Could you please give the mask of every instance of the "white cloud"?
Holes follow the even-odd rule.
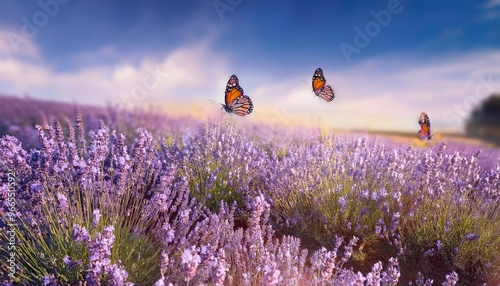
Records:
[[[332,85],[336,94],[334,102],[325,103],[313,94],[309,82],[314,71],[302,71],[295,77],[272,83],[273,72],[264,70],[255,75],[249,74],[241,75],[240,79],[245,92],[250,95],[255,105],[254,113],[242,120],[257,120],[288,124],[322,122],[326,126],[341,129],[385,129],[407,131],[418,131],[418,114],[423,110],[429,114],[434,130],[459,130],[472,105],[491,93],[500,91],[500,51],[485,51],[449,55],[439,58],[420,58],[386,57],[374,59],[334,70],[323,67],[328,84]],[[162,59],[144,58],[138,66],[124,62],[117,66],[90,66],[74,72],[57,72],[35,61],[13,55],[4,44],[0,44],[0,92],[8,94],[19,94],[30,93],[32,97],[44,99],[57,99],[73,102],[103,105],[110,102],[131,107],[149,105],[164,108],[170,112],[204,114],[208,112],[220,113],[220,106],[209,103],[209,99],[222,102],[225,85],[232,71],[230,59],[212,51],[210,41],[204,40],[197,44],[179,48],[165,55]],[[107,48],[95,53],[112,55],[112,48]],[[268,79],[261,82],[256,79]]]
[[[210,53],[207,44],[202,42],[198,45],[187,47],[182,47],[166,55],[163,59],[157,60],[146,58],[137,66],[126,63],[116,66],[96,66],[84,68],[74,72],[57,72],[44,65],[18,58],[12,57],[8,50],[0,49],[0,92],[10,94],[18,94],[29,93],[34,97],[45,99],[55,99],[73,102],[102,105],[109,103],[116,103],[131,107],[155,104],[162,101],[184,102],[201,97],[216,98],[223,92],[227,74],[225,61]],[[102,50],[97,52],[102,55]],[[90,52],[86,56],[91,57]]]

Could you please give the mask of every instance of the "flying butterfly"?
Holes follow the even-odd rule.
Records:
[[[239,80],[237,76],[233,74],[229,79],[226,87],[225,94],[225,104],[222,104],[224,110],[229,113],[233,113],[240,116],[244,116],[251,113],[253,110],[253,104],[250,98],[246,94],[245,96],[243,90],[239,84]]]
[[[425,112],[421,112],[420,117],[419,115],[419,120],[418,122],[421,128],[418,132],[418,135],[421,140],[425,140],[425,141],[429,140],[433,137],[430,132],[430,121],[428,116]]]
[[[323,74],[323,72],[321,68],[317,68],[312,78],[312,85],[313,91],[316,95],[317,96],[328,102],[332,101],[335,97],[334,91],[333,90],[330,85],[326,85],[326,80]]]

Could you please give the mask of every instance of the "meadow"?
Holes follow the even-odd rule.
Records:
[[[413,144],[365,134],[336,133],[319,127],[298,128],[275,125],[236,123],[230,115],[203,120],[170,117],[153,112],[83,107],[73,110],[72,106],[47,104],[39,116],[40,101],[0,97],[0,190],[2,207],[0,225],[0,283],[6,285],[500,285],[500,150],[438,139],[426,144]]]

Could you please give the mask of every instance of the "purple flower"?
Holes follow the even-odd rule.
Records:
[[[468,233],[467,233],[464,238],[465,241],[477,241],[480,237],[481,235],[480,234]]]
[[[63,194],[61,193],[57,193],[58,210],[62,213],[67,213],[69,209],[68,201],[67,197]]]
[[[118,278],[124,276],[120,269],[112,266],[110,258],[111,256],[111,251],[115,239],[113,226],[109,226],[103,229],[102,233],[97,233],[96,236],[88,245],[90,256],[90,260],[86,277],[86,281],[91,284],[99,283],[101,275],[105,273],[109,275],[112,270],[117,271]]]
[[[128,274],[124,267],[120,264],[111,264],[107,270],[107,274],[108,280],[109,285],[114,285],[118,286],[125,285],[131,286],[135,284],[128,282],[127,283]]]
[[[212,270],[212,280],[215,286],[216,285],[224,285],[225,277],[226,277],[226,273],[229,269],[226,264],[225,256],[225,252],[224,249],[220,249],[218,255],[213,260],[211,264]]]
[[[101,217],[100,210],[98,209],[94,209],[92,213],[93,217],[92,223],[91,227],[94,228],[96,228],[99,223]]]
[[[262,280],[262,285],[265,286],[272,286],[279,285],[282,279],[280,270],[277,269],[276,264],[275,262],[269,262],[264,266],[263,271],[264,269],[264,274]]]
[[[344,198],[343,196],[339,198],[338,202],[342,210],[345,210],[346,201],[345,196]]]
[[[201,260],[200,256],[198,255],[198,251],[195,246],[191,246],[191,247],[184,250],[182,254],[182,260],[181,265],[183,268],[184,274],[184,278],[189,281],[189,280],[193,279],[196,274],[197,269],[199,264],[200,264]]]
[[[399,266],[397,258],[390,258],[389,261],[388,268],[386,272],[382,272],[381,277],[382,275],[382,285],[388,285],[394,286],[398,285],[398,282],[401,275],[399,271]]]
[[[77,267],[80,267],[83,263],[84,262],[80,259],[79,259],[75,261],[70,259],[71,258],[67,255],[63,258],[63,262],[69,270],[71,270]]]
[[[442,248],[442,244],[441,240],[437,240],[436,245],[437,250],[440,250]]]
[[[351,240],[349,242],[344,248],[344,252],[343,256],[341,260],[345,264],[352,255],[354,246],[356,245],[359,240],[359,238],[355,236],[353,236]]]
[[[452,272],[452,273],[446,275],[446,281],[441,284],[444,286],[451,286],[455,285],[459,282],[459,278],[457,273],[456,272]]]
[[[73,236],[76,243],[77,242],[81,242],[87,244],[91,241],[91,238],[88,232],[85,227],[82,227],[76,224],[74,226],[73,224],[74,232]]]
[[[382,263],[380,262],[376,263],[375,263],[372,268],[372,271],[366,275],[366,285],[369,286],[379,286],[381,282],[381,277],[380,277],[382,269]]]

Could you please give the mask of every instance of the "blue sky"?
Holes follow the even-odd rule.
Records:
[[[69,0],[12,1],[0,0],[0,93],[22,95],[27,93],[37,98],[102,105],[113,103],[129,107],[154,106],[175,114],[195,113],[201,115],[221,111],[209,99],[222,102],[225,85],[231,73],[237,74],[241,85],[254,102],[256,108],[250,116],[233,120],[256,120],[289,124],[296,122],[321,122],[327,126],[343,129],[380,129],[416,132],[418,116],[421,111],[429,113],[434,131],[460,131],[469,111],[482,99],[500,89],[500,0],[475,1],[471,0],[348,0],[326,1],[256,0],[85,1]],[[327,81],[336,91],[336,99],[329,103],[323,102],[313,95],[310,86],[311,77],[316,67],[323,67]]]

